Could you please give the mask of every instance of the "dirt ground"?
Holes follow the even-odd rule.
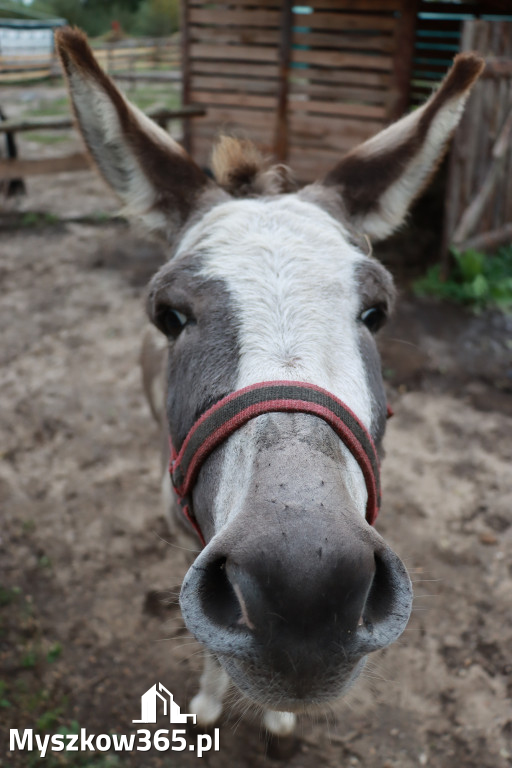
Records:
[[[158,434],[143,396],[137,360],[145,321],[143,306],[144,283],[162,258],[158,248],[135,235],[122,223],[54,221],[47,214],[68,218],[116,209],[114,200],[92,173],[31,178],[27,196],[2,214],[0,233],[0,453],[0,766],[191,766],[201,762],[194,753],[148,753],[40,758],[8,750],[8,728],[129,733],[139,712],[141,694],[158,680],[171,690],[184,710],[197,687],[201,666],[199,647],[184,628],[176,601],[180,582],[194,554],[175,546],[160,512]],[[258,716],[241,716],[243,708],[234,702],[220,721],[220,751],[201,758],[211,768],[282,765],[298,768],[361,766],[368,768],[504,768],[512,765],[512,429],[512,318],[490,313],[476,317],[458,309],[415,299],[405,290],[394,319],[382,337],[383,366],[395,415],[389,423],[383,472],[384,504],[377,527],[406,562],[415,583],[415,608],[401,641],[374,656],[353,692],[328,717],[302,718],[295,739],[267,745]],[[24,157],[42,151],[39,145],[23,142]],[[34,210],[46,213],[42,226],[25,213]],[[72,134],[59,145],[58,152],[76,147]]]

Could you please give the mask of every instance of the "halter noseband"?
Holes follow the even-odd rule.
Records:
[[[379,510],[381,500],[379,459],[371,435],[347,405],[324,389],[308,383],[288,381],[274,381],[257,383],[234,392],[223,398],[211,407],[194,423],[177,453],[170,438],[170,473],[173,486],[184,515],[196,531],[203,545],[205,541],[192,509],[191,494],[201,466],[213,450],[233,433],[251,419],[268,412],[301,412],[318,416],[330,425],[355,458],[363,474],[367,490],[366,520],[373,526]],[[392,413],[388,406],[388,417]]]

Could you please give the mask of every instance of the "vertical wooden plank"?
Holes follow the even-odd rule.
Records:
[[[414,53],[417,16],[419,0],[403,0],[400,16],[397,22],[394,36],[393,79],[392,93],[389,102],[389,111],[388,118],[391,122],[401,117],[407,110],[410,104],[411,86]]]
[[[280,31],[279,60],[278,67],[278,98],[274,145],[274,151],[277,161],[281,163],[287,163],[289,144],[289,125],[288,104],[290,69],[293,15],[292,10],[292,0],[282,0]]]
[[[451,267],[450,248],[452,238],[462,207],[461,197],[470,194],[471,182],[470,176],[472,170],[471,161],[469,156],[471,140],[476,134],[471,132],[467,114],[462,119],[462,123],[455,135],[449,157],[444,212],[443,232],[441,244],[441,279],[445,280],[449,277]],[[467,22],[463,24],[460,50],[475,48],[476,27],[475,22]],[[479,97],[473,93],[469,101]],[[465,140],[460,142],[461,132]]]
[[[475,151],[478,140],[479,133],[471,118],[471,114],[481,114],[483,90],[479,87],[474,89],[471,95],[454,142],[453,152],[458,152],[461,165],[460,191],[454,213],[454,218],[452,234],[461,214],[471,201],[473,186],[472,180],[474,171]],[[479,27],[477,22],[469,22],[463,26],[461,41],[461,50],[476,50],[478,45],[477,37]],[[453,179],[454,186],[452,192],[455,197],[455,179]]]
[[[506,166],[504,189],[504,208],[505,212],[504,219],[508,218],[512,219],[512,143],[511,141],[508,154],[508,162]],[[512,108],[512,79],[508,79],[508,109]]]
[[[190,60],[190,38],[189,15],[189,4],[188,0],[181,0],[180,5],[181,18],[180,21],[181,51],[182,101],[183,106],[189,106],[191,85],[190,80],[191,75]],[[183,145],[185,149],[189,154],[193,154],[193,147],[192,124],[190,118],[185,118],[183,122]]]

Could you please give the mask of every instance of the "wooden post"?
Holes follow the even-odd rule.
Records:
[[[476,131],[472,131],[467,116],[463,116],[462,120],[454,136],[450,150],[445,197],[445,205],[440,257],[441,265],[440,277],[442,281],[446,281],[450,274],[452,263],[450,248],[459,213],[461,192],[464,187],[469,190],[471,182],[469,176],[473,166],[469,163],[465,163],[468,159],[468,152],[475,152],[469,148],[476,140]],[[463,24],[460,46],[460,50],[469,50],[476,45],[475,37],[476,27],[474,22],[468,24],[467,22]],[[480,99],[481,95],[476,87],[470,97],[469,104],[476,99]]]
[[[388,107],[388,118],[390,122],[402,117],[409,107],[415,45],[416,24],[419,0],[403,0],[400,17],[397,23],[394,40],[392,97]]]
[[[182,106],[190,106],[190,46],[189,23],[189,7],[188,0],[181,0],[180,6],[181,12],[180,37],[181,37],[181,70],[182,92]],[[182,139],[184,148],[189,154],[193,154],[193,140],[190,119],[185,118],[183,122],[183,135]]]
[[[286,164],[288,156],[288,103],[289,81],[292,35],[293,14],[292,9],[293,5],[291,0],[282,0],[280,32],[278,85],[278,96],[274,146],[274,151],[277,161]]]

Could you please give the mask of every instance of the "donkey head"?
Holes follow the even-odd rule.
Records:
[[[171,440],[179,449],[196,420],[218,401],[239,389],[267,381],[302,382],[326,389],[355,413],[380,453],[386,420],[386,401],[374,336],[392,309],[394,292],[391,276],[369,253],[369,240],[383,239],[398,227],[437,166],[460,117],[469,89],[481,71],[482,61],[472,54],[459,55],[438,92],[423,106],[351,152],[320,182],[296,190],[285,167],[266,168],[252,144],[223,138],[211,162],[217,181],[210,180],[172,139],[125,99],[98,66],[82,34],[64,29],[57,38],[77,120],[95,164],[131,212],[167,238],[170,257],[151,282],[148,297],[149,316],[169,340],[167,411]],[[355,679],[368,652],[387,646],[404,631],[411,609],[411,584],[403,564],[365,518],[368,489],[358,461],[330,425],[312,413],[269,412],[253,417],[213,450],[203,462],[190,495],[194,515],[206,545],[185,577],[181,595],[182,613],[191,632],[216,656],[240,689],[255,701],[278,710],[294,710],[338,698]]]

